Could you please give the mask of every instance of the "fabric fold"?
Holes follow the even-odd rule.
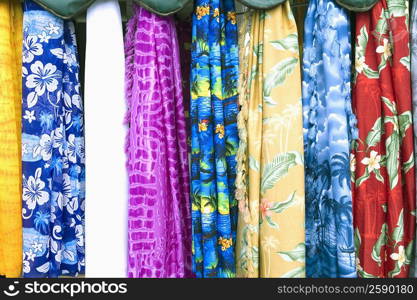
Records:
[[[89,200],[86,204],[86,233],[89,243],[86,244],[86,277],[126,277],[127,247],[127,220],[128,186],[124,147],[126,131],[124,123],[124,117],[126,109],[124,87],[125,65],[122,20],[118,0],[98,0],[88,8],[86,18],[87,34],[85,72],[85,136],[88,180],[86,184],[86,190]],[[101,251],[107,248],[110,243],[112,259],[108,260],[108,251]]]
[[[79,79],[79,66],[74,24],[70,21],[64,21],[47,12],[31,0],[24,1],[23,42],[22,148],[23,196],[23,277],[43,277],[76,276],[85,272],[84,248],[85,172],[84,127],[83,104]]]
[[[410,67],[409,18],[408,0],[380,0],[370,11],[357,14],[356,18],[355,83],[353,89],[354,108],[358,119],[359,138],[353,150],[354,157],[352,163],[354,170],[354,212],[355,242],[358,253],[358,273],[360,277],[408,277],[414,251],[414,243],[416,223],[415,213],[416,205],[415,159],[414,154]]]
[[[243,23],[244,29],[249,28],[244,38],[241,60],[242,68],[239,92],[241,108],[238,118],[239,133],[241,140],[238,155],[237,191],[236,196],[239,202],[239,212],[236,256],[238,277],[262,277],[266,278],[287,277],[305,277],[305,241],[304,218],[305,213],[304,186],[304,158],[303,151],[301,85],[300,64],[297,28],[289,2],[287,1],[271,10],[250,12],[243,18],[250,18],[248,25]]]
[[[356,127],[356,119],[352,112],[351,95],[351,44],[350,17],[346,10],[331,0],[311,0],[309,5],[305,21],[303,69],[303,117],[306,179],[306,237],[307,259],[307,277],[323,278],[349,278],[356,277],[356,267],[353,222],[350,164],[350,144],[357,138]]]
[[[184,109],[178,41],[173,18],[158,16],[135,4],[135,14],[128,22],[125,40],[126,70],[126,94],[128,109],[126,120],[129,126],[126,142],[127,166],[129,178],[129,206],[128,277],[189,277],[191,264],[191,225],[189,191],[189,172]]]
[[[410,18],[410,33],[411,66],[412,93],[413,113],[414,144],[414,149],[417,149],[417,94],[417,1],[413,1]],[[410,273],[410,277],[417,278],[417,234],[414,239],[414,257],[413,262],[411,266]],[[415,151],[415,161],[417,154]]]
[[[23,18],[21,5],[20,1],[0,0],[0,119],[0,274],[9,277],[20,277],[22,270],[22,224],[21,211],[22,207],[21,192],[21,105],[22,92],[21,88],[22,50],[22,22]]]

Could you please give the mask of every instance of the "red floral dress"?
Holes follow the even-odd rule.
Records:
[[[413,243],[416,222],[415,217],[415,178],[412,116],[411,109],[410,58],[408,21],[408,0],[380,0],[371,11],[357,14],[356,25],[356,43],[355,82],[353,90],[354,109],[358,119],[359,139],[354,145],[351,160],[354,210],[355,242],[357,250],[357,269],[360,277],[408,277],[409,269],[413,254]]]

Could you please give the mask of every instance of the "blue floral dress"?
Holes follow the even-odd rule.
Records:
[[[23,277],[40,277],[75,276],[84,272],[85,265],[84,256],[85,160],[84,149],[83,105],[80,92],[78,57],[73,23],[56,17],[31,1],[25,1],[24,8],[23,75],[22,128],[23,216]]]
[[[351,71],[351,51],[349,15],[332,0],[310,0],[305,22],[303,72],[303,110],[306,186],[306,223],[307,277],[356,277],[356,269],[352,209],[352,203],[350,169],[350,144],[356,137],[356,119],[352,112],[350,91]]]

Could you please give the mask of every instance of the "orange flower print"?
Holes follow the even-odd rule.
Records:
[[[219,237],[218,242],[219,246],[220,244],[221,246],[222,251],[225,251],[232,246],[233,242],[232,243],[232,238],[226,239],[228,238]]]
[[[272,206],[272,202],[268,201],[267,199],[263,198],[261,201],[260,210],[263,218],[267,216],[271,216],[271,211],[269,210]]]
[[[215,133],[219,135],[217,136],[221,139],[223,139],[225,132],[224,125],[220,124],[218,124],[216,125],[216,129]]]
[[[227,20],[231,22],[234,26],[236,23],[236,12],[228,12],[227,15]]]
[[[196,7],[196,11],[197,19],[200,20],[205,16],[209,14],[210,10],[209,6],[207,5],[203,6],[198,6]]]
[[[203,120],[198,124],[199,130],[199,132],[207,131],[208,127],[209,120]]]

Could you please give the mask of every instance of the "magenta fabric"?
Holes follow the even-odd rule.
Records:
[[[181,71],[177,35],[173,18],[158,16],[136,5],[135,13],[128,23],[125,42],[126,64],[126,93],[128,108],[126,119],[129,129],[126,143],[127,167],[129,175],[128,256],[128,277],[150,278],[191,277],[191,229],[189,175],[186,127],[182,89]]]

